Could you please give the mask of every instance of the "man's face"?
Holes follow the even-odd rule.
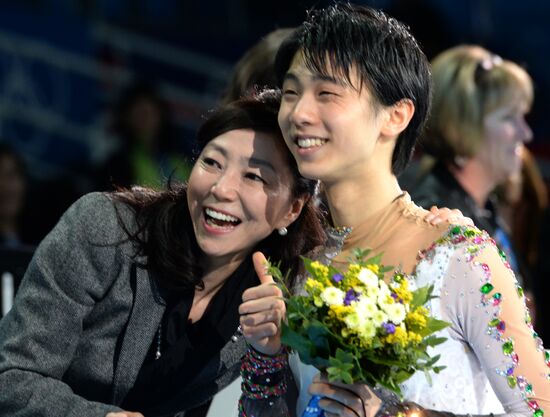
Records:
[[[374,110],[374,100],[365,84],[361,89],[359,76],[352,67],[350,83],[341,76],[322,75],[312,72],[306,65],[302,53],[297,52],[286,74],[282,89],[283,96],[278,118],[285,141],[295,158],[301,173],[306,177],[321,180],[327,184],[345,178],[352,178],[357,175],[363,175],[374,155],[381,124],[379,112]]]

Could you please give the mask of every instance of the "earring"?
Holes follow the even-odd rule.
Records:
[[[288,231],[286,227],[282,227],[277,229],[278,233],[281,236],[283,236],[287,235]]]

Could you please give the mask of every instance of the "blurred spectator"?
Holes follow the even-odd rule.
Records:
[[[180,180],[187,179],[190,169],[189,163],[179,155],[175,146],[173,126],[169,107],[152,84],[143,81],[139,81],[130,85],[121,95],[119,99],[115,104],[112,112],[111,131],[118,143],[118,147],[113,154],[100,169],[100,188],[107,189],[117,186],[128,187],[135,184],[159,188],[171,175]]]
[[[498,191],[497,195],[499,200],[498,209],[510,229],[514,246],[521,258],[525,260],[530,270],[534,270],[537,264],[539,256],[539,243],[543,214],[548,205],[548,192],[540,171],[533,155],[525,146],[521,148],[521,170],[510,178]]]
[[[432,63],[434,94],[432,113],[428,123],[426,136],[423,141],[424,150],[435,158],[433,167],[426,172],[412,191],[413,200],[426,208],[432,205],[445,206],[460,209],[464,215],[472,218],[477,226],[488,231],[504,251],[518,278],[529,289],[529,270],[515,249],[510,238],[510,233],[497,210],[493,193],[497,185],[505,183],[509,178],[519,174],[521,167],[521,152],[524,143],[532,140],[532,131],[524,119],[533,101],[533,88],[531,79],[525,70],[513,62],[502,59],[482,47],[463,45],[446,50],[435,58]]]
[[[226,104],[247,95],[255,89],[261,89],[267,87],[277,87],[277,82],[276,75],[273,68],[276,54],[282,42],[293,33],[294,28],[280,28],[269,33],[261,39],[249,49],[245,53],[237,63],[234,68],[232,77],[225,93],[222,99],[222,104]]]
[[[24,163],[22,159],[13,148],[6,144],[0,142],[0,245],[10,247],[20,246],[22,241],[19,224],[21,213],[24,203],[27,184]]]

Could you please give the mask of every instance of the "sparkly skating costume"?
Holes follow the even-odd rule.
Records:
[[[451,326],[441,332],[446,341],[432,350],[431,355],[442,354],[438,364],[447,366],[440,374],[432,374],[432,386],[421,373],[415,375],[403,385],[404,398],[426,409],[425,414],[444,414],[439,412],[476,415],[500,414],[541,417],[550,411],[550,358],[532,327],[525,305],[522,291],[502,254],[488,234],[473,227],[455,226],[447,224],[434,226],[422,221],[426,212],[411,201],[409,196],[405,194],[350,233],[331,230],[327,246],[320,255],[320,261],[342,267],[354,247],[371,247],[375,253],[384,253],[382,260],[384,264],[397,266],[403,271],[413,273],[418,286],[433,284],[438,298],[431,300],[429,307],[433,316],[450,322]],[[300,391],[297,408],[298,417],[302,413],[310,397],[307,390],[317,370],[300,362],[296,355],[291,355],[290,364]]]

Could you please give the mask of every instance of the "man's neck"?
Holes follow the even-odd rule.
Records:
[[[333,184],[325,184],[325,189],[332,219],[335,226],[347,226],[356,227],[360,225],[376,212],[387,206],[397,197],[403,193],[394,175],[389,174],[387,175],[381,175],[363,176],[359,182],[356,178],[337,182]]]

